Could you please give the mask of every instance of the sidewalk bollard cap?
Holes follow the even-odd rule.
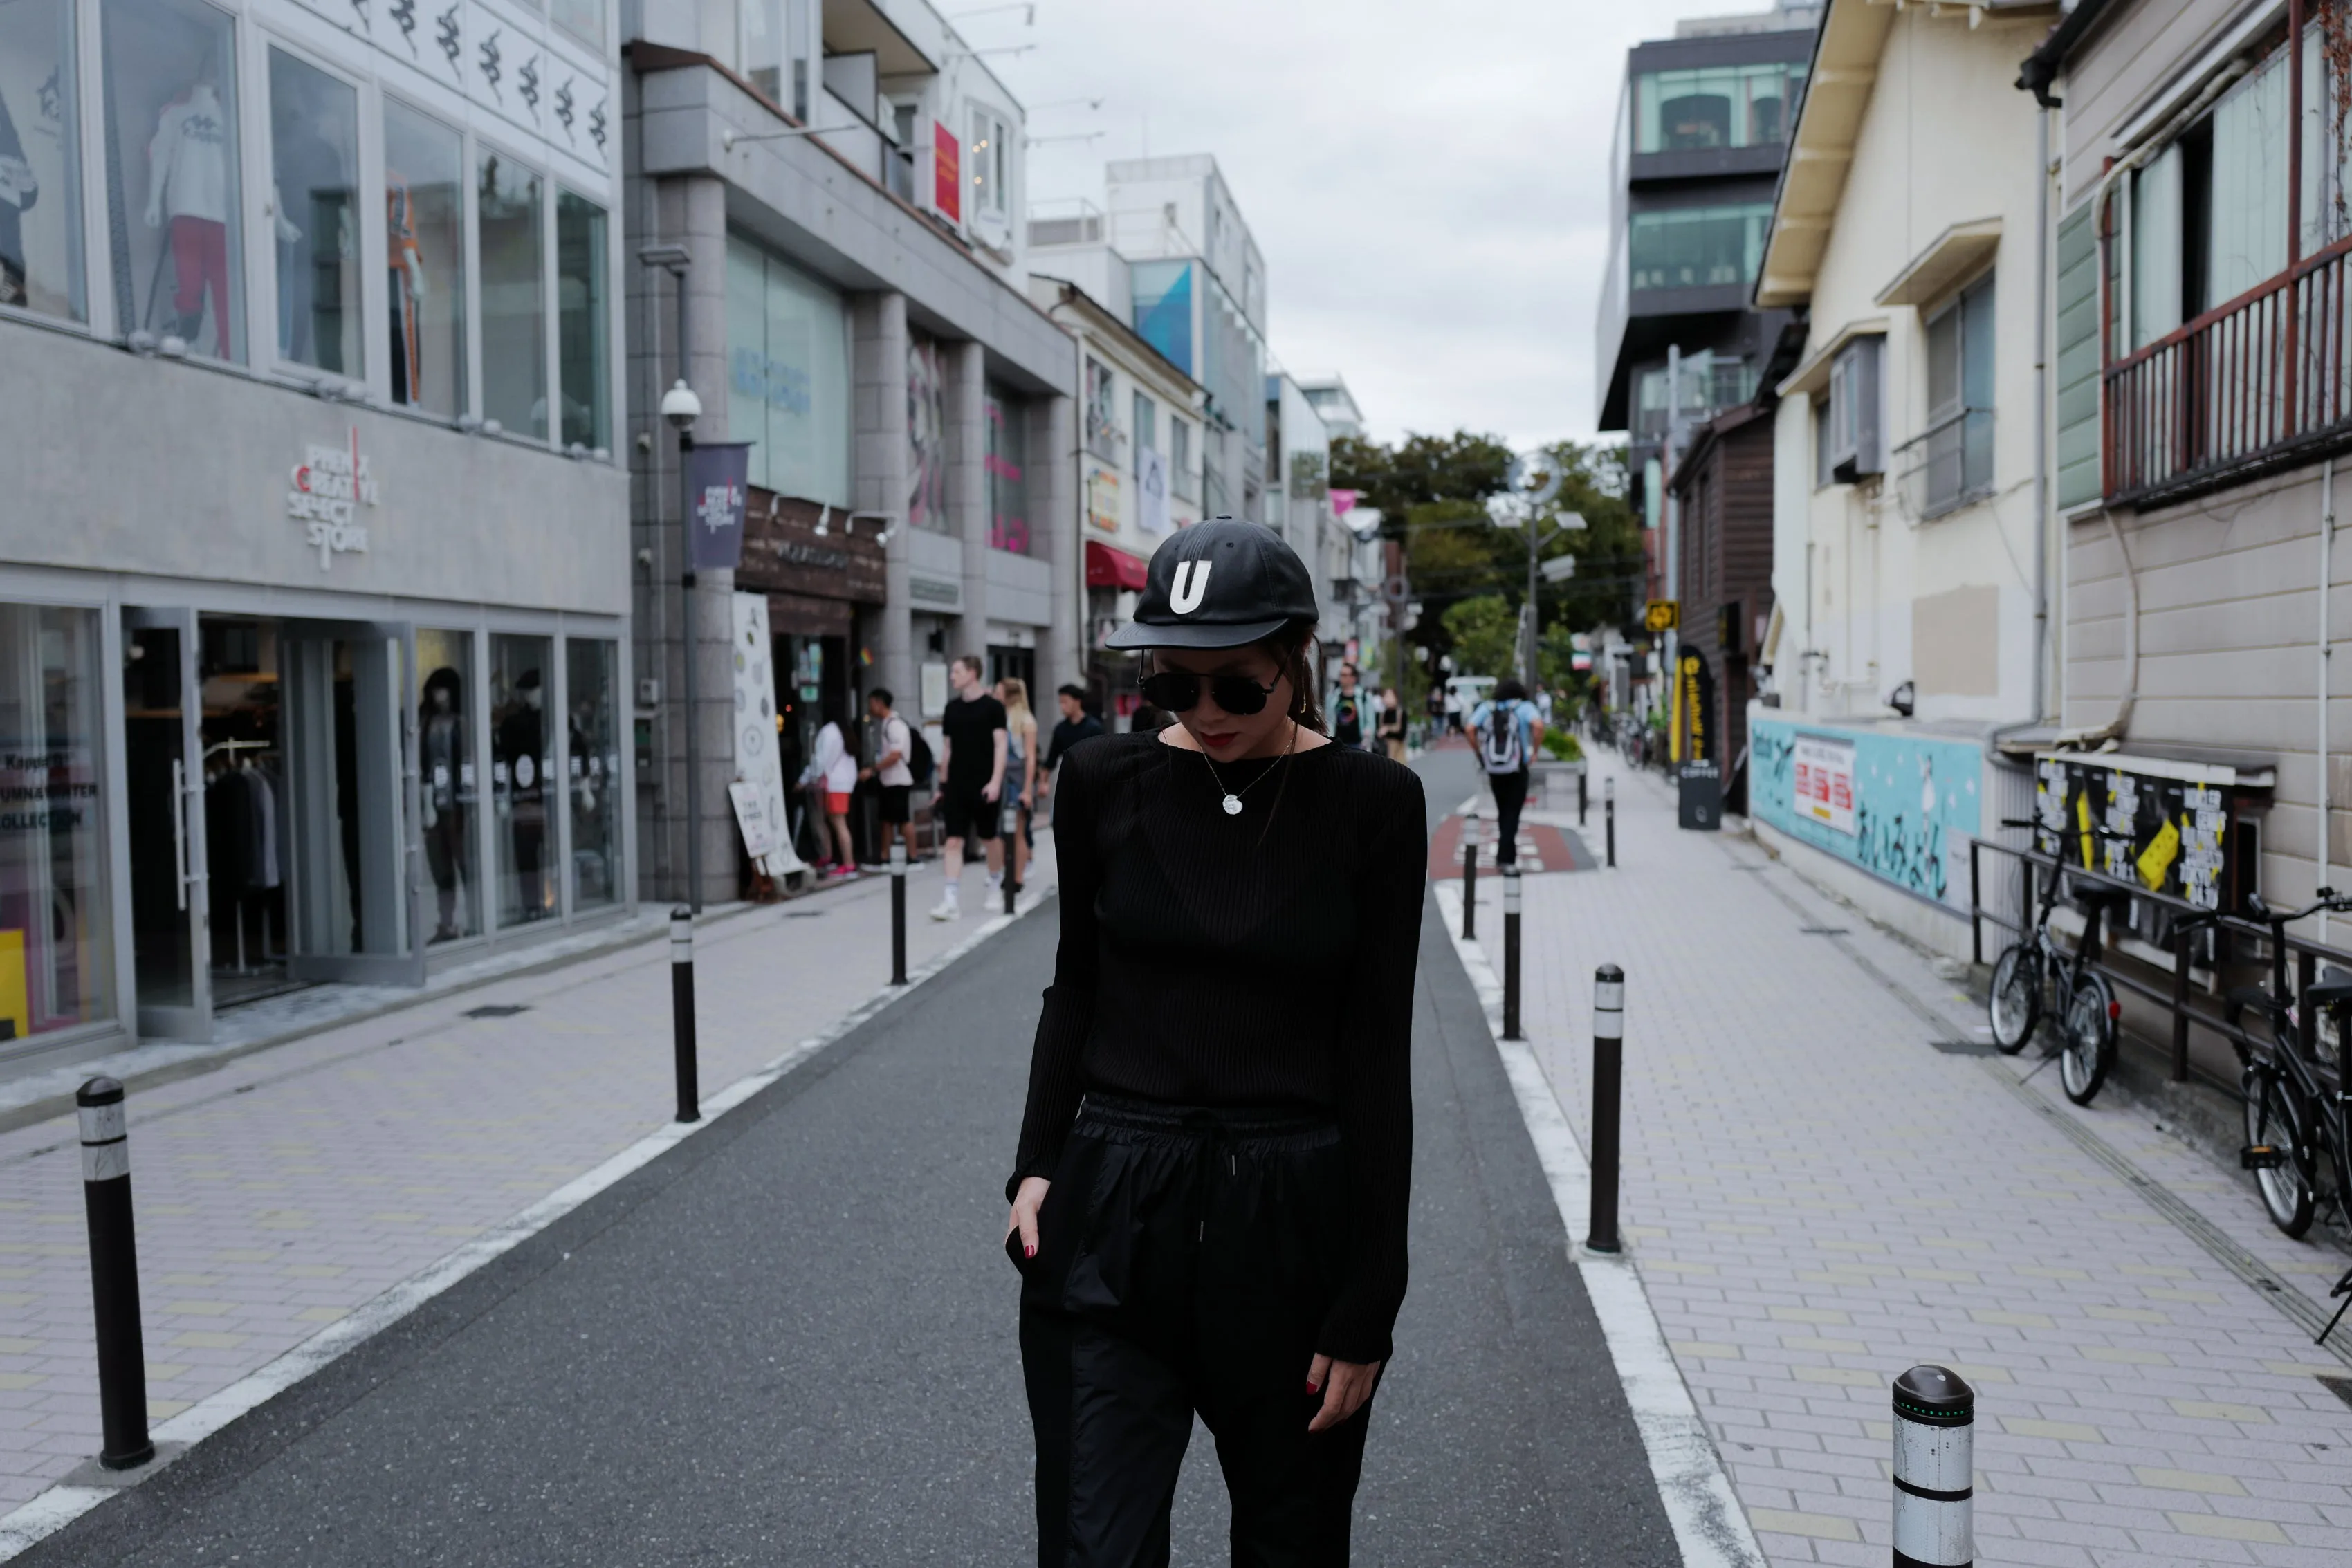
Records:
[[[120,1081],[109,1076],[97,1076],[87,1081],[77,1090],[76,1100],[78,1107],[90,1107],[121,1103],[126,1096],[124,1087]]]
[[[1893,1387],[1893,1409],[1898,1416],[1926,1425],[1954,1427],[1973,1423],[1974,1390],[1958,1374],[1940,1366],[1924,1364],[1914,1366],[1895,1379]]]
[[[1595,972],[1596,984],[1622,984],[1624,977],[1622,967],[1614,963],[1600,965]]]
[[[673,925],[680,923],[690,923],[692,918],[691,911],[688,906],[681,904],[674,907],[670,913],[669,919]]]

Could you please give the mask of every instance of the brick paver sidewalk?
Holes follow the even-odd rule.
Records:
[[[673,1115],[670,974],[665,936],[633,947],[331,1030],[131,1098],[130,1123],[152,1415],[160,1421],[226,1385],[601,1163]],[[85,1223],[75,1126],[68,1118],[0,1134],[0,1515],[95,1454],[100,1439]],[[750,911],[704,925],[697,939],[698,1057],[706,1098],[869,1000],[889,980],[888,878],[877,876],[814,899]],[[941,925],[925,917],[941,885],[935,862],[916,869],[908,890],[910,970],[946,952],[990,915],[977,869],[965,871],[963,920]],[[1042,834],[1024,906],[1052,883],[1051,841]],[[501,1005],[526,1009],[501,1018],[467,1015]]]
[[[1639,1268],[1681,1369],[1772,1563],[1885,1563],[1889,1551],[1889,1380],[1916,1361],[1954,1365],[1979,1387],[1977,1523],[1979,1563],[2149,1567],[2174,1563],[2339,1565],[2352,1561],[2352,1408],[2318,1378],[2352,1373],[2125,1181],[1986,1070],[1988,1058],[1937,1051],[1931,1042],[1981,1038],[1981,1013],[1916,954],[1815,891],[1748,840],[1676,831],[1667,787],[1601,759],[1618,776],[1620,870],[1529,877],[1526,888],[1526,1019],[1543,1065],[1580,1136],[1589,1121],[1590,991],[1595,965],[1614,960],[1627,970],[1624,1219]],[[2250,1186],[2112,1096],[2072,1118],[2308,1296],[2321,1297],[2346,1262],[2335,1242],[2292,1243],[2271,1230]],[[1480,939],[1500,967],[1499,889],[1482,877]],[[2013,1081],[2032,1060],[1990,1062]]]

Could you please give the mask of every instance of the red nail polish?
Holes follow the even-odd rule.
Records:
[[[1034,1244],[1024,1244],[1024,1251],[1026,1258],[1032,1259],[1035,1257],[1037,1249]]]
[[[1306,1385],[1306,1392],[1307,1396],[1312,1396],[1320,1393],[1319,1385],[1310,1382]]]

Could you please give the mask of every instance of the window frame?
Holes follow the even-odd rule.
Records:
[[[502,426],[499,438],[562,451],[555,436],[561,422],[552,417],[557,361],[554,172],[536,157],[520,153],[499,139],[477,133],[467,134],[467,242],[472,267],[468,306],[468,352],[474,395],[470,406],[484,422],[493,417],[488,411],[481,311],[488,281],[483,256],[479,204],[483,160],[494,155],[529,172],[541,183],[538,215],[541,349],[541,397],[548,405],[547,430],[540,435]]]
[[[100,329],[99,312],[112,313],[110,244],[105,222],[110,203],[100,169],[100,200],[92,201],[91,136],[105,136],[103,45],[95,0],[63,0],[65,45],[59,72],[71,81],[70,143],[66,150],[65,174],[70,183],[68,267],[76,271],[68,292],[78,299],[79,314],[55,315],[26,305],[0,304],[0,320],[12,320],[46,329],[102,338],[116,335]],[[101,90],[94,95],[87,90],[93,74]],[[20,122],[16,133],[21,141],[24,132]]]
[[[385,88],[378,91],[373,117],[375,154],[373,161],[374,187],[380,197],[388,199],[390,172],[385,118],[394,107],[454,135],[457,141],[459,241],[465,270],[459,316],[464,354],[458,371],[459,411],[447,417],[411,402],[396,402],[390,394],[390,365],[387,357],[380,380],[372,372],[369,385],[381,388],[387,408],[406,416],[454,426],[479,408],[478,369],[478,237],[476,218],[475,138],[467,128],[409,95]],[[377,322],[388,326],[390,307],[388,280],[377,306]],[[379,212],[383,254],[389,256],[389,212]],[[362,267],[362,289],[370,286],[369,270]],[[369,204],[382,209],[384,201]]]
[[[1920,313],[1927,418],[1920,434],[1921,509],[1924,517],[1939,517],[1978,501],[1992,492],[1994,455],[1990,428],[1997,408],[1999,290],[1997,267],[1988,267],[1948,292],[1931,312]],[[1937,384],[1937,335],[1948,331],[1951,340],[1952,395],[1939,400]],[[1957,481],[1948,492],[1935,489],[1939,444],[1956,439]],[[1981,380],[1986,390],[1984,402],[1975,402],[1969,389],[1978,369],[1971,361],[1979,349],[1982,352]],[[1969,463],[1981,452],[1983,472],[1972,476]],[[1948,439],[1946,433],[1957,427],[1958,436]]]
[[[367,264],[368,257],[388,257],[388,238],[384,231],[382,91],[372,75],[355,79],[346,67],[273,28],[252,27],[258,67],[252,77],[260,86],[248,117],[260,122],[254,151],[240,162],[258,165],[268,191],[257,215],[248,195],[243,218],[255,232],[248,240],[248,256],[263,257],[266,266],[248,269],[268,277],[257,291],[265,298],[268,353],[266,362],[254,351],[254,323],[247,325],[247,361],[272,375],[310,385],[331,378],[384,392],[389,388],[389,365],[375,329],[383,324],[389,306],[389,287],[383,269]],[[279,342],[283,299],[276,223],[279,216],[273,51],[349,89],[352,94],[352,193],[359,210],[356,214],[360,372],[332,371],[284,355]]]

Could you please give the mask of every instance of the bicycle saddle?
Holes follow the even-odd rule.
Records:
[[[2131,896],[2122,889],[2079,878],[2070,881],[2069,895],[2074,903],[2087,913],[2093,910],[2116,910],[2127,904]]]
[[[2311,988],[2305,994],[2312,1007],[2325,1009],[2352,1003],[2352,976],[2340,969],[2330,968],[2330,977]]]

